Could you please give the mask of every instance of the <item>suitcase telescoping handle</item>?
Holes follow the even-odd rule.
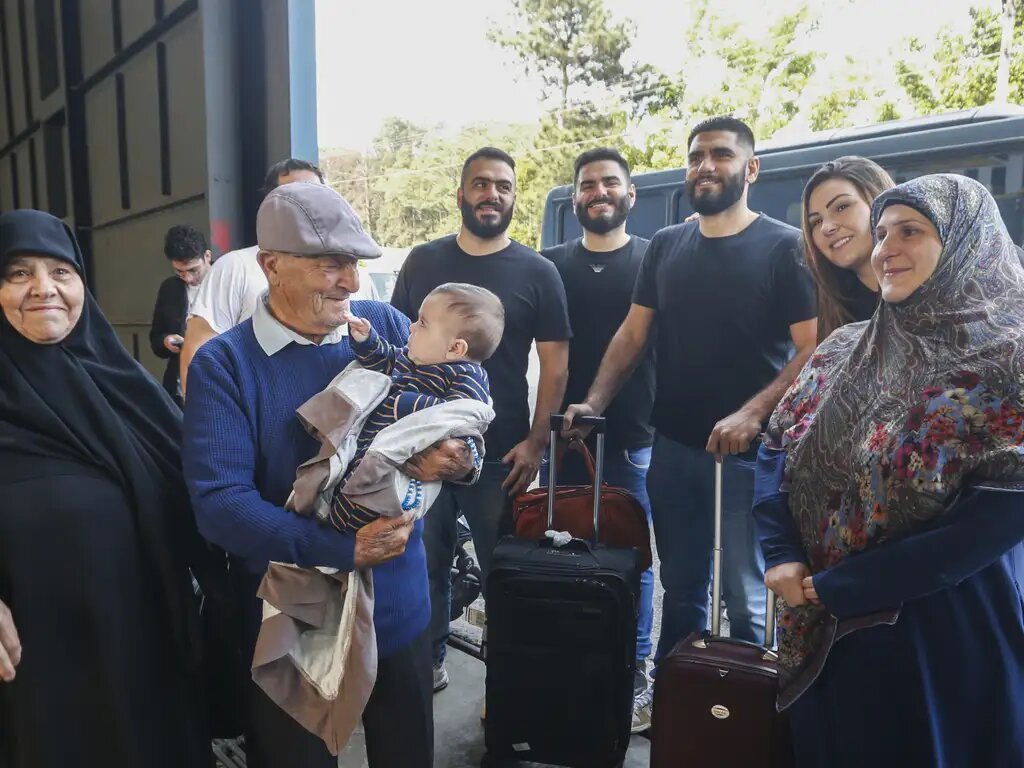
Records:
[[[572,423],[577,426],[590,426],[597,437],[593,501],[593,520],[594,540],[595,544],[599,538],[599,522],[601,495],[600,490],[603,476],[606,418],[597,416],[577,416]],[[550,414],[550,430],[548,492],[548,506],[547,525],[549,529],[553,527],[557,480],[557,439],[564,426],[564,414]]]
[[[721,591],[722,569],[722,492],[723,482],[721,462],[715,460],[714,515],[714,533],[711,634],[713,638],[719,638],[721,631]],[[768,589],[767,593],[764,647],[770,650],[774,647],[775,623],[775,594]]]

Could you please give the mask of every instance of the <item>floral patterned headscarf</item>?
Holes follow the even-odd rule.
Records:
[[[910,296],[900,303],[881,303],[872,320],[839,328],[819,347],[772,415],[764,446],[787,452],[783,486],[813,574],[828,569],[850,555],[914,533],[946,513],[966,486],[1024,489],[1024,273],[993,198],[980,183],[965,177],[945,174],[920,177],[881,194],[872,204],[872,229],[887,206],[900,203],[918,210],[934,224],[944,246],[934,273]],[[840,623],[823,607],[780,604],[779,641],[782,684],[780,706],[787,706],[815,680],[833,641],[855,627],[895,621],[899,610]]]

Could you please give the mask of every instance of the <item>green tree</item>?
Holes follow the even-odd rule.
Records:
[[[800,112],[800,96],[815,71],[818,53],[802,51],[798,42],[815,30],[815,21],[806,3],[782,16],[769,27],[764,37],[753,38],[742,34],[740,23],[726,20],[713,11],[709,0],[695,0],[685,42],[690,59],[696,60],[716,55],[724,65],[725,75],[712,93],[701,94],[682,86],[666,90],[661,103],[662,111],[689,123],[704,117],[719,114],[735,114],[749,121],[758,139],[766,139],[791,121]],[[678,83],[684,83],[685,74],[679,72]]]
[[[1024,104],[1024,13],[1012,13],[972,7],[969,12],[972,22],[970,31],[965,35],[955,34],[948,28],[941,32],[934,43],[927,43],[911,37],[907,42],[909,57],[901,58],[896,65],[897,80],[919,113],[924,114],[982,106],[996,100],[997,74],[1001,60],[1005,61],[1007,80],[1005,91],[1009,103]],[[1012,24],[1012,29],[1004,29],[1005,24]]]
[[[513,24],[511,29],[491,28],[489,38],[513,54],[526,75],[538,76],[542,84],[542,96],[545,101],[561,110],[569,109],[572,93],[584,101],[592,88],[616,86],[631,79],[632,69],[622,60],[636,31],[632,21],[614,22],[604,6],[604,0],[511,0]]]

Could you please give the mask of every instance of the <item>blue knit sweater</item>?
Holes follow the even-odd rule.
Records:
[[[247,570],[262,574],[270,560],[293,563],[306,567],[325,566],[352,570],[355,538],[283,509],[294,480],[296,467],[319,452],[319,443],[305,432],[295,414],[296,408],[322,389],[354,358],[348,339],[320,346],[291,343],[270,357],[261,349],[249,320],[203,345],[190,365],[183,442],[183,465],[200,532],[208,539],[244,561]],[[402,556],[373,569],[375,600],[374,619],[379,655],[385,657],[407,645],[427,626],[430,613],[421,520],[415,529]],[[409,320],[383,302],[353,302],[353,313],[367,319],[386,340],[401,346],[407,342]]]

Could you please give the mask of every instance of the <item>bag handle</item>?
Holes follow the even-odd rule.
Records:
[[[601,497],[600,488],[603,476],[604,448],[606,425],[606,418],[597,416],[580,416],[573,421],[576,425],[592,427],[597,436],[597,453],[596,464],[592,473],[594,489],[593,498],[593,518],[594,542],[597,543],[599,536],[599,522]],[[554,524],[554,511],[557,483],[556,476],[557,472],[558,436],[564,426],[564,414],[550,414],[550,443],[555,449],[550,451],[551,460],[549,469],[548,490],[548,510],[547,525],[550,530]]]
[[[572,451],[576,453],[581,457],[585,464],[588,475],[592,483],[596,480],[597,474],[595,460],[589,449],[583,440],[579,438],[571,438],[568,442],[559,440],[557,444],[557,462],[559,466],[564,462],[565,456],[568,451]]]
[[[721,636],[721,590],[722,568],[722,507],[723,465],[716,457],[714,464],[714,538],[713,561],[711,639],[717,642],[723,640]],[[775,594],[769,589],[767,593],[765,623],[765,636],[764,647],[770,651],[774,647],[775,625]]]

